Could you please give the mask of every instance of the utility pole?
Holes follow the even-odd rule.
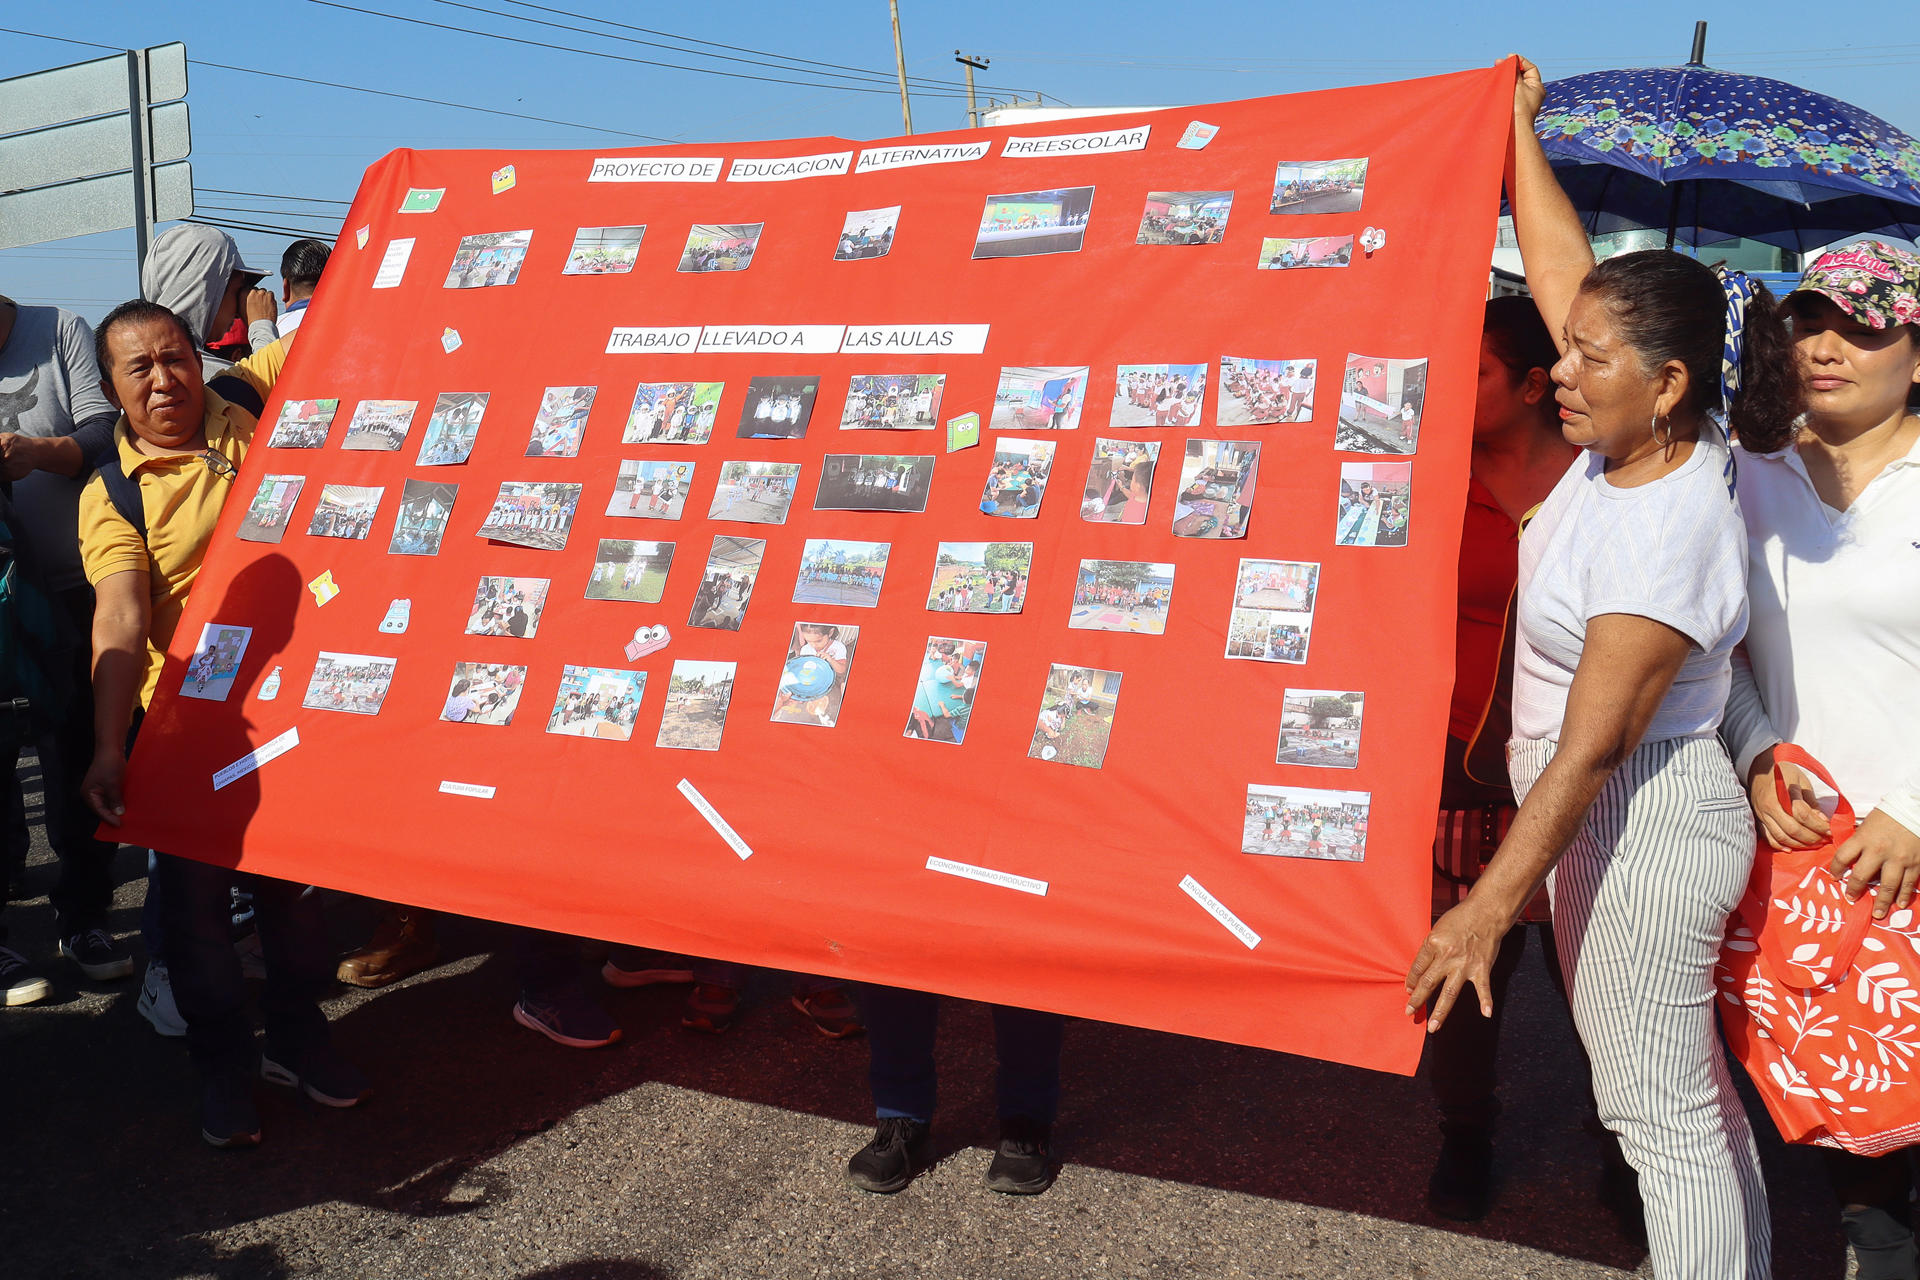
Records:
[[[990,59],[984,58],[973,59],[966,56],[959,50],[955,50],[955,61],[966,67],[965,71],[969,128],[979,128],[979,117],[975,102],[974,73],[976,69],[984,71],[990,66]]]
[[[905,135],[911,135],[913,131],[901,35],[898,0],[889,0],[891,16],[893,40],[896,54],[896,65],[901,98]]]
[[[149,158],[153,152],[149,106],[150,93],[148,59],[145,49],[126,51],[133,197],[133,225],[136,241],[136,277],[142,277],[154,230],[155,195]]]

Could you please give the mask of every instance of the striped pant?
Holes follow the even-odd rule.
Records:
[[[1662,1280],[1762,1280],[1770,1274],[1770,1220],[1751,1130],[1730,1076],[1714,1023],[1712,973],[1730,911],[1744,889],[1755,851],[1754,827],[1744,794],[1717,737],[1645,742],[1609,780],[1549,880],[1555,930],[1576,1027],[1591,1059],[1600,1118],[1620,1139],[1624,1153],[1640,1175],[1654,1275]],[[1557,748],[1552,740],[1514,740],[1509,764],[1517,796],[1524,798]]]

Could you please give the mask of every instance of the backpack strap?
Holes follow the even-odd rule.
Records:
[[[264,408],[264,399],[250,381],[230,371],[225,371],[206,381],[207,389],[215,393],[223,400],[244,410],[256,419],[262,415]]]
[[[103,454],[98,463],[98,472],[110,501],[119,513],[138,533],[143,543],[148,542],[148,531],[138,482],[124,471],[116,446]]]

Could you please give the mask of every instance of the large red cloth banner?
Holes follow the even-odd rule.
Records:
[[[124,839],[280,877],[553,930],[1095,1017],[1407,1072],[1419,1055],[1399,984],[1426,922],[1478,338],[1513,71],[1501,67],[1420,81],[1051,124],[858,143],[828,138],[625,152],[394,152],[370,168],[223,516],[131,765]]]

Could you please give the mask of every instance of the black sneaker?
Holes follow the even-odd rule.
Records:
[[[51,988],[48,980],[34,971],[24,956],[8,947],[0,945],[0,1004],[9,1007],[35,1003],[45,998]]]
[[[1857,1280],[1901,1280],[1915,1275],[1917,1258],[1915,1237],[1911,1227],[1881,1207],[1845,1208],[1841,1214],[1844,1231],[1855,1258]]]
[[[370,1094],[370,1086],[363,1074],[328,1045],[321,1045],[299,1056],[277,1053],[270,1049],[260,1060],[261,1077],[270,1083],[298,1090],[320,1105],[341,1109],[355,1107]]]
[[[203,1080],[200,1103],[201,1137],[212,1147],[225,1149],[257,1146],[261,1139],[261,1125],[253,1100],[251,1078],[236,1074],[221,1074]]]
[[[986,1188],[1003,1194],[1030,1195],[1042,1193],[1052,1185],[1055,1177],[1050,1150],[1050,1125],[1021,1116],[1010,1116],[1001,1121],[1001,1137],[985,1178]]]
[[[932,1150],[930,1125],[901,1117],[890,1117],[880,1120],[873,1140],[850,1158],[846,1173],[847,1181],[860,1190],[889,1195],[906,1187],[913,1177],[931,1163]]]
[[[103,929],[95,927],[86,929],[61,939],[59,946],[60,953],[74,963],[90,981],[103,981],[129,977],[134,967],[132,956]]]
[[[1484,1218],[1491,1208],[1493,1192],[1493,1149],[1491,1135],[1486,1133],[1447,1134],[1431,1175],[1428,1190],[1428,1208],[1437,1215],[1453,1221],[1473,1222]]]

